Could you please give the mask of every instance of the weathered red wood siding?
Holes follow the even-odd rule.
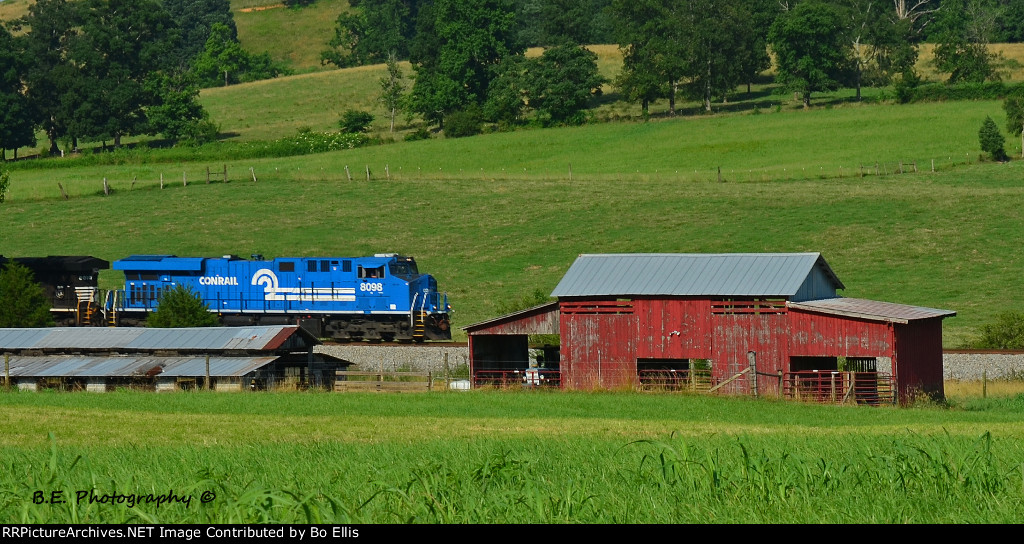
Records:
[[[748,352],[755,352],[757,372],[775,374],[781,370],[788,370],[788,337],[789,325],[787,313],[769,313],[765,314],[716,314],[712,316],[713,332],[712,376],[714,381],[720,382],[732,377],[749,367]],[[750,393],[752,376],[748,375],[724,385],[724,392],[737,393]],[[778,379],[768,376],[758,376],[759,394],[777,394]]]
[[[899,354],[893,360],[893,372],[896,377],[900,402],[909,402],[917,395],[922,393],[939,399],[944,398],[942,352],[942,319],[937,318],[896,325],[896,348],[894,352]]]
[[[562,302],[561,307],[561,343],[562,347],[560,367],[563,387],[573,389],[613,388],[634,386],[636,382],[636,320],[631,303],[615,301],[593,303],[581,302]]]
[[[669,359],[707,359],[711,357],[711,338],[710,301],[706,299],[643,299],[633,300],[637,326],[636,358]]]
[[[850,317],[820,314],[791,309],[789,313],[790,317],[790,356],[849,357],[893,357],[895,344],[893,326],[886,322],[857,319]]]

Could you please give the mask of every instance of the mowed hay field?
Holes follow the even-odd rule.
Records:
[[[1021,397],[976,400],[951,408],[857,408],[682,395],[484,391],[400,395],[300,393],[202,393],[158,394],[123,391],[105,394],[32,393],[0,395],[9,423],[0,437],[6,471],[0,477],[0,519],[7,523],[930,523],[1015,523],[1024,515],[1024,436],[1020,427]],[[40,490],[48,500],[58,491],[66,502],[34,504],[31,498]],[[169,503],[143,502],[149,494],[180,499]],[[120,505],[102,497],[125,496]]]

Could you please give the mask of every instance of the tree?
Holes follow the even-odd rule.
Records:
[[[24,82],[23,75],[27,70],[24,54],[20,51],[21,47],[20,40],[15,39],[1,23],[0,25],[0,161],[6,160],[5,149],[14,149],[16,155],[18,147],[35,145],[34,116],[29,100],[24,91]]]
[[[381,92],[378,98],[383,104],[389,113],[390,119],[390,132],[394,133],[396,115],[402,108],[404,103],[405,87],[402,81],[403,75],[398,63],[397,55],[393,54],[389,54],[386,64],[388,75],[379,80]]]
[[[535,69],[529,72],[530,81],[528,98],[530,107],[534,108],[547,124],[580,124],[584,121],[581,114],[592,97],[601,93],[601,87],[606,81],[598,72],[596,55],[582,46],[567,43],[545,50],[541,57],[535,61]]]
[[[229,39],[237,41],[237,28],[232,14],[229,0],[162,0],[162,4],[176,24],[178,34],[174,48],[170,55],[177,68],[186,70],[193,60],[204,50],[214,24],[220,24],[227,27]]]
[[[0,272],[0,328],[41,327],[52,326],[54,322],[50,312],[50,304],[43,287],[35,281],[32,271],[26,267],[14,262],[9,262]]]
[[[340,13],[335,25],[335,34],[321,55],[322,63],[344,67],[385,62],[392,54],[401,60],[409,56],[409,46],[414,34],[416,16],[421,0],[379,0],[369,2],[353,2],[353,10]]]
[[[843,25],[835,8],[828,4],[816,1],[806,1],[780,15],[770,29],[769,40],[777,57],[778,81],[791,90],[802,94],[804,108],[809,107],[812,93],[837,89],[850,64],[847,46],[839,30]]]
[[[938,44],[935,49],[935,63],[939,71],[951,74],[948,83],[971,82],[981,82],[998,78],[994,63],[995,56],[988,51],[987,45],[995,29],[995,16],[998,8],[989,0],[945,0],[942,5],[941,16],[937,22],[938,32]]]
[[[1003,106],[1006,113],[1007,121],[1007,128],[1010,134],[1022,137],[1022,158],[1024,158],[1024,95],[1020,91],[1005,98]]]
[[[204,49],[193,61],[192,69],[202,87],[225,86],[235,83],[273,78],[288,72],[273,62],[268,53],[250,55],[233,36],[229,27],[220,23],[214,23]]]
[[[78,133],[71,136],[113,139],[115,147],[119,147],[123,136],[149,132],[146,108],[159,104],[159,97],[152,94],[146,86],[151,73],[161,71],[169,66],[169,52],[173,49],[174,23],[166,11],[154,0],[85,0],[82,15],[82,31],[73,42],[71,49],[72,60],[82,73],[85,82],[75,90],[84,91],[83,109],[68,103]]]
[[[487,98],[489,85],[494,76],[496,67],[506,57],[523,53],[524,49],[518,41],[515,17],[511,4],[506,0],[435,0],[422,6],[410,58],[417,74],[410,98],[410,108],[420,114],[429,122],[436,122],[443,127],[444,116],[472,105],[482,105]]]
[[[609,9],[618,23],[616,27],[616,39],[623,57],[622,69],[616,80],[616,84],[628,102],[640,102],[644,118],[648,116],[650,102],[669,95],[667,83],[670,77],[663,61],[672,57],[661,50],[661,44],[681,44],[681,40],[672,40],[658,41],[656,38],[679,27],[665,17],[662,0],[613,0]]]
[[[48,152],[53,156],[60,152],[57,141],[67,134],[70,118],[69,105],[74,103],[69,94],[81,85],[83,74],[72,61],[71,48],[78,35],[81,24],[80,8],[85,4],[66,0],[38,0],[28,6],[28,15],[17,21],[14,30],[21,30],[28,27],[24,34],[24,57],[33,59],[24,75],[27,96],[33,107],[34,120],[46,134],[49,141]]]
[[[203,86],[211,86],[216,85],[215,81],[222,80],[225,87],[233,81],[238,82],[237,74],[232,79],[232,75],[240,71],[246,64],[248,55],[235,37],[233,37],[229,27],[219,22],[212,25],[210,35],[206,42],[204,49],[193,61],[193,69]]]
[[[179,284],[161,293],[156,310],[151,313],[147,320],[147,326],[154,328],[204,327],[218,326],[219,322],[216,314],[210,312],[206,304],[199,295],[190,286]]]
[[[758,40],[754,30],[748,26],[753,17],[743,8],[743,3],[732,0],[690,0],[682,17],[683,34],[686,38],[685,47],[681,53],[683,57],[683,74],[688,95],[702,100],[705,111],[711,112],[711,99],[718,97],[723,98],[742,81],[757,64],[758,55],[765,56],[764,43]],[[750,48],[762,47],[761,52]]]
[[[198,101],[199,89],[194,75],[189,72],[156,73],[147,81],[148,91],[159,98],[158,104],[148,108],[149,127],[151,134],[160,134],[171,140],[193,144],[199,144],[212,141],[217,137],[218,127],[209,118],[209,114]]]
[[[1001,161],[1008,160],[1004,147],[1005,140],[998,127],[991,117],[986,117],[979,131],[979,141],[981,149],[988,154],[994,160]]]
[[[341,130],[345,133],[358,134],[367,132],[374,118],[370,112],[351,109],[344,112],[339,123]]]

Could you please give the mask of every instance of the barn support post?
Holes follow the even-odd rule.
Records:
[[[210,357],[208,353],[205,357],[205,378],[204,387],[208,392],[211,388],[210,379]]]
[[[754,398],[758,398],[757,370],[756,365],[756,352],[748,350],[747,357],[750,369],[751,390]]]
[[[783,371],[779,369],[778,374],[778,398],[780,399],[783,397],[784,375]]]
[[[4,385],[5,389],[10,390],[10,380],[9,365],[10,357],[9,353],[4,353]]]

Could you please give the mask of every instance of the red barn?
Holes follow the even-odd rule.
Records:
[[[943,395],[941,321],[956,312],[842,297],[836,291],[846,288],[819,253],[789,254],[628,254],[580,255],[552,293],[559,302],[465,328],[470,336],[472,370],[475,376],[490,369],[526,369],[525,335],[513,342],[507,335],[560,333],[560,386],[573,389],[630,387],[663,381],[667,375],[693,381],[699,370],[706,376],[708,387],[735,393],[800,395],[801,391],[835,400],[873,394],[894,386],[899,399],[906,401],[921,392],[938,398]]]

